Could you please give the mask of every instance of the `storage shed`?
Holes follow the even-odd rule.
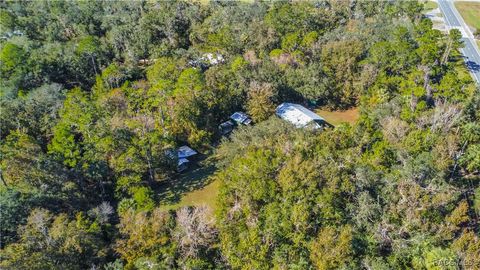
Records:
[[[196,151],[191,148],[187,146],[182,146],[177,149],[177,151],[178,159],[187,158],[195,155],[198,154]]]
[[[229,120],[219,125],[219,130],[222,136],[223,135],[227,135],[232,132],[235,126],[235,125],[232,120]]]
[[[240,125],[240,124],[247,125],[251,124],[252,120],[251,119],[246,113],[240,112],[236,112],[230,116],[230,120],[231,119],[236,122],[236,123]]]
[[[318,129],[321,128],[327,124],[325,120],[321,117],[315,113],[309,110],[301,105],[292,103],[282,103],[276,108],[276,112],[277,116],[291,123],[297,127],[297,128],[301,128],[305,127],[310,126],[314,129]]]

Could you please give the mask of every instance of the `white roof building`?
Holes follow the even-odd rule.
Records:
[[[281,103],[276,109],[276,114],[281,118],[291,123],[297,127],[297,128],[301,128],[312,125],[312,128],[316,129],[321,128],[327,122],[323,118],[313,112],[302,106],[298,104],[288,103]]]
[[[224,56],[218,53],[206,53],[202,56],[201,60],[208,62],[211,65],[216,65],[224,62],[225,61]]]

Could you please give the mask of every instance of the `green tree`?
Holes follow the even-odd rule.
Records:
[[[11,133],[6,139],[6,141],[1,148],[2,163],[1,161],[2,179],[3,185],[8,188],[15,187],[24,192],[34,192],[45,191],[53,193],[60,190],[62,186],[68,184],[70,179],[67,173],[63,167],[45,155],[40,147],[33,138],[19,131]]]
[[[97,74],[97,67],[99,64],[98,65],[95,59],[99,57],[101,53],[101,49],[100,44],[96,37],[92,36],[87,36],[85,37],[84,37],[79,41],[76,49],[76,53],[81,56],[89,58],[91,62],[91,66],[93,69],[95,74]]]
[[[275,107],[275,102],[277,98],[278,93],[272,84],[264,83],[260,83],[256,81],[251,81],[248,94],[247,111],[252,117],[255,122],[263,121],[270,117],[274,113]]]
[[[354,253],[352,247],[353,236],[351,226],[343,226],[337,229],[332,227],[325,227],[319,232],[318,236],[312,244],[311,249],[311,259],[318,269],[330,269],[342,267],[348,265]]]
[[[28,215],[29,207],[26,200],[19,191],[12,189],[0,188],[0,216],[2,217],[0,220],[1,234],[0,241],[2,249],[7,245],[16,240],[16,233],[20,225],[24,223]]]
[[[102,230],[94,220],[93,222],[80,213],[76,215],[75,219],[70,219],[64,214],[55,216],[48,211],[41,209],[36,209],[31,212],[26,224],[21,231],[19,242],[11,244],[1,251],[2,258],[4,258],[1,263],[2,268],[11,269],[83,269],[92,265],[97,265],[104,263],[107,255],[108,249],[104,240]]]
[[[157,209],[150,213],[142,212],[136,213],[132,211],[128,211],[122,215],[120,220],[119,229],[121,236],[117,241],[116,246],[116,250],[127,263],[127,267],[136,264],[136,261],[142,258],[148,258],[155,263],[160,263],[166,266],[173,264],[174,252],[174,247],[171,238],[171,230],[175,225],[174,220],[168,212]]]
[[[0,52],[0,69],[3,79],[8,79],[15,74],[22,74],[24,71],[24,64],[27,57],[27,53],[25,51],[22,47],[12,43],[7,42],[7,43],[2,44],[2,48]]]
[[[58,155],[63,163],[71,167],[75,167],[76,165],[88,160],[85,156],[85,147],[93,138],[94,129],[92,129],[95,116],[95,109],[88,96],[77,87],[68,93],[62,109],[60,112],[60,120],[53,130],[53,138],[48,148],[50,153]]]

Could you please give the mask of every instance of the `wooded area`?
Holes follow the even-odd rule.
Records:
[[[14,269],[404,269],[480,269],[480,89],[471,81],[459,53],[461,33],[454,29],[448,35],[433,29],[431,21],[422,17],[423,4],[415,1],[319,1],[230,2],[146,1],[0,1],[0,70],[1,74],[0,113],[0,269]],[[203,153],[211,153],[215,168],[206,171],[220,185],[215,213],[209,206],[191,206],[168,210],[162,207],[165,184],[181,183],[176,161],[167,154],[181,145],[188,145]],[[360,118],[353,124],[344,123],[321,131],[299,129],[274,116],[276,106],[284,102],[298,103],[313,109],[347,109],[359,106]],[[217,127],[236,111],[246,111],[255,125],[236,128],[230,137],[222,137]]]

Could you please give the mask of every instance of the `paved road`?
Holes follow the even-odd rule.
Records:
[[[460,49],[461,53],[465,56],[465,60],[467,67],[475,81],[480,85],[480,52],[473,39],[473,35],[459,13],[456,9],[452,1],[444,0],[438,0],[439,7],[444,16],[447,29],[451,29],[455,28],[459,29],[462,33],[462,40],[466,46],[464,48]]]

